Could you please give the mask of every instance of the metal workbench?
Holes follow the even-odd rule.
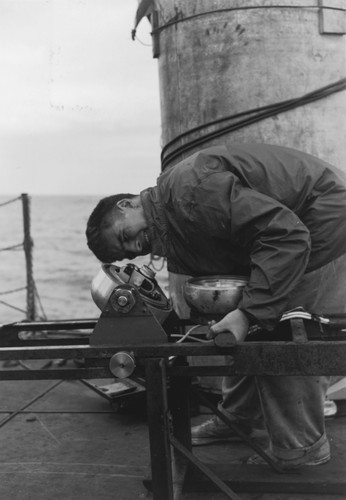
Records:
[[[240,499],[233,489],[251,491],[245,487],[249,482],[250,475],[257,476],[256,489],[265,477],[265,491],[281,490],[286,491],[301,491],[333,493],[346,492],[346,480],[336,474],[323,479],[320,470],[304,470],[298,475],[287,474],[274,464],[269,462],[270,467],[238,465],[225,475],[225,467],[208,467],[192,454],[189,410],[191,378],[201,376],[242,375],[346,375],[346,339],[342,333],[332,340],[308,340],[304,333],[304,323],[300,322],[294,326],[297,331],[294,341],[253,341],[227,345],[227,337],[219,336],[218,345],[191,342],[180,344],[168,343],[135,345],[90,346],[87,339],[71,339],[70,345],[65,341],[50,341],[24,340],[17,346],[5,346],[0,348],[0,360],[66,359],[84,359],[85,363],[83,367],[69,368],[65,367],[43,370],[4,369],[0,371],[0,380],[45,379],[93,379],[114,377],[109,365],[112,357],[119,352],[128,352],[136,361],[136,368],[144,377],[146,388],[152,478],[144,483],[153,491],[153,500],[176,500],[180,497],[185,484],[198,488],[199,475],[195,476],[191,473],[192,468],[208,478],[216,488],[220,490],[229,498]],[[190,366],[188,360],[194,357],[225,356],[229,357],[227,364],[209,366],[205,364]],[[257,444],[249,442],[253,449],[258,451]],[[86,327],[91,328],[95,325],[91,321]],[[6,345],[6,331],[3,340]],[[60,329],[67,325],[59,324]]]

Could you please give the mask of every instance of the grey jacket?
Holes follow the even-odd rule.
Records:
[[[158,179],[157,186],[141,192],[141,196],[146,218],[149,223],[150,238],[154,243],[153,253],[167,257],[168,267],[171,272],[201,276],[219,274],[233,274],[248,275],[250,279],[239,306],[251,320],[270,330],[274,328],[285,309],[290,293],[303,275],[326,264],[346,252],[346,189],[344,183],[331,166],[315,157],[291,149],[275,146],[252,144],[209,148],[191,156],[163,172]]]

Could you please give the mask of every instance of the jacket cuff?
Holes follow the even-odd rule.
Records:
[[[259,325],[261,326],[259,321],[250,313],[244,309],[240,307],[238,309],[246,316],[249,322],[249,326]]]

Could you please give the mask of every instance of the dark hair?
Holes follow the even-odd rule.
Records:
[[[86,230],[87,244],[90,249],[101,262],[106,263],[110,263],[117,260],[117,256],[112,253],[112,249],[108,247],[108,243],[104,235],[103,229],[109,227],[110,223],[110,214],[116,212],[117,208],[117,203],[124,198],[134,198],[136,195],[128,193],[126,194],[120,194],[109,196],[100,200],[89,217],[87,224]]]

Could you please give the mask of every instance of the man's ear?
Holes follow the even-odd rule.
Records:
[[[122,199],[117,202],[117,207],[121,210],[126,208],[130,208],[133,207],[132,199],[126,198]]]

